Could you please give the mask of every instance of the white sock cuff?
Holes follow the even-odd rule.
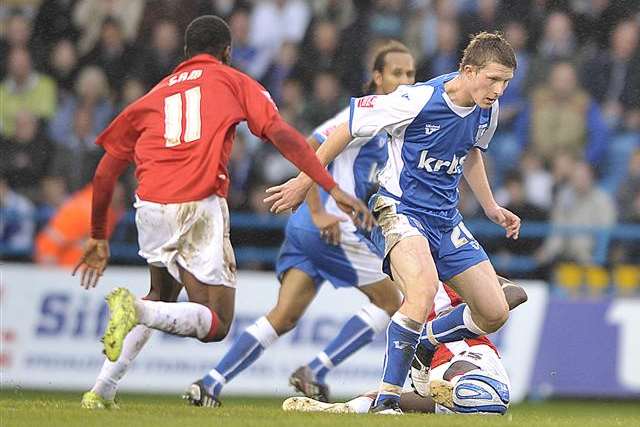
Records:
[[[478,335],[487,335],[487,332],[483,331],[480,327],[479,328],[472,318],[470,309],[468,305],[463,309],[463,322],[466,328],[472,332]]]
[[[260,343],[263,348],[266,348],[273,344],[278,338],[278,336],[272,325],[270,323],[267,318],[263,316],[264,317],[259,318],[255,323],[247,328],[245,331],[255,337]]]
[[[398,311],[391,318],[392,321],[406,329],[411,331],[419,335],[423,332],[424,323],[414,320]]]
[[[371,302],[363,307],[356,315],[363,320],[366,324],[370,326],[376,334],[385,331],[387,327],[390,320],[388,313]]]
[[[210,376],[218,383],[224,385],[227,383],[226,378],[216,370],[214,369],[213,369],[207,374]]]
[[[324,351],[319,353],[316,357],[318,358],[325,368],[329,369],[333,369],[335,367],[333,363],[327,354]]]

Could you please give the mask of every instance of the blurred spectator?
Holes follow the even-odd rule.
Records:
[[[630,158],[628,170],[628,176],[621,186],[618,193],[618,204],[621,222],[640,225],[640,148],[638,148]],[[640,239],[629,239],[619,240],[613,244],[612,255],[612,260],[617,263],[624,263],[637,264],[640,259]]]
[[[513,20],[506,23],[504,31],[506,38],[516,53],[517,69],[504,94],[500,99],[500,130],[510,129],[516,116],[523,110],[526,104],[526,100],[525,85],[530,63],[530,56],[526,49],[528,34],[523,22]]]
[[[625,112],[634,109],[640,109],[640,55],[639,48],[640,23],[631,20],[626,20],[620,22],[615,28],[611,36],[611,47],[600,51],[592,60],[587,63],[583,69],[583,80],[585,87],[602,106],[605,117],[615,127],[624,125]]]
[[[150,44],[153,37],[153,33],[156,26],[159,22],[170,20],[176,25],[181,36],[184,32],[188,24],[200,14],[201,7],[208,13],[213,12],[217,12],[217,10],[212,11],[202,4],[202,0],[144,0],[145,5],[144,10],[139,28],[136,46],[143,49]],[[241,1],[237,1],[234,3],[241,3]],[[226,14],[221,16],[226,18]]]
[[[125,107],[145,94],[146,92],[144,84],[139,80],[135,78],[127,78],[124,82],[122,90],[120,94],[119,101],[118,112],[123,110]]]
[[[232,45],[231,60],[233,66],[250,75],[255,77],[257,71],[263,71],[254,69],[255,61],[258,51],[258,49],[252,45],[249,40],[250,24],[249,12],[245,9],[238,9],[229,17],[229,26],[231,31]]]
[[[459,195],[459,202],[458,209],[462,215],[466,218],[476,218],[482,215],[482,210],[476,198],[465,180],[461,180],[458,187]]]
[[[151,44],[148,48],[143,49],[141,57],[138,64],[139,70],[138,74],[143,82],[146,84],[148,89],[154,86],[167,75],[170,74],[180,61],[181,55],[182,43],[176,25],[171,21],[167,20],[163,20],[156,23],[153,29]]]
[[[35,71],[32,66],[31,56],[25,48],[13,48],[9,54],[8,75],[0,86],[0,98],[2,102],[2,108],[0,108],[0,133],[10,137],[14,135],[16,116],[22,110],[28,111],[40,118],[48,119],[54,114],[56,106],[56,86],[54,81],[49,77]]]
[[[22,110],[17,113],[15,120],[15,135],[0,142],[2,155],[0,159],[0,167],[4,175],[8,177],[10,187],[27,192],[32,196],[42,177],[47,173],[54,150],[53,145],[46,135],[38,118],[26,110]]]
[[[640,147],[630,157],[628,169],[628,175],[620,187],[617,196],[621,222],[635,222],[640,223]]]
[[[527,88],[532,88],[544,81],[551,74],[550,70],[552,65],[560,61],[569,61],[580,66],[581,55],[576,42],[572,21],[567,13],[559,11],[554,11],[546,19],[542,36],[537,44],[536,55],[532,60],[527,78]]]
[[[30,22],[26,15],[19,12],[15,12],[8,17],[2,39],[0,39],[0,78],[4,78],[7,71],[7,59],[11,50],[17,48],[28,49],[33,56],[35,51],[33,42],[31,42],[32,27]]]
[[[438,45],[438,26],[441,21],[456,21],[458,12],[458,2],[446,0],[434,0],[420,9],[422,12],[418,17],[414,31],[418,31],[419,45],[421,46],[420,53],[416,58],[423,56],[429,56],[434,54]],[[408,35],[411,37],[411,28]]]
[[[483,31],[495,31],[498,27],[500,23],[497,14],[498,0],[476,0],[476,9],[462,14],[459,16],[459,25],[462,37],[460,48],[463,49],[467,44],[470,36]]]
[[[340,75],[341,70],[339,70],[338,44],[339,36],[336,25],[329,21],[317,21],[311,30],[312,34],[309,46],[302,49],[298,62],[292,74],[301,81],[305,85],[307,90],[311,91],[316,74],[322,71],[331,70],[336,74]]]
[[[103,38],[104,24],[110,20],[118,22],[122,32],[123,38],[126,42],[131,43],[135,41],[139,25],[145,5],[145,0],[79,0],[75,5],[73,13],[73,20],[75,24],[81,31],[81,36],[78,44],[81,54],[86,54],[94,49],[99,40]]]
[[[98,43],[95,46],[87,55],[82,58],[83,65],[96,65],[103,69],[107,76],[110,86],[116,90],[120,90],[122,84],[127,74],[132,68],[132,64],[135,64],[136,56],[135,50],[126,42],[120,25],[118,21],[112,18],[107,18],[103,22]]]
[[[437,26],[437,48],[433,54],[426,57],[418,68],[417,73],[417,77],[418,81],[425,81],[442,74],[449,73],[457,70],[460,58],[458,49],[459,45],[459,30],[457,24],[454,20],[440,20]]]
[[[256,2],[251,14],[251,21],[250,44],[258,49],[253,68],[254,78],[260,80],[277,54],[283,42],[288,41],[296,43],[300,42],[304,36],[311,18],[309,4],[301,0],[266,0]]]
[[[88,185],[71,196],[59,209],[50,220],[44,229],[38,233],[35,242],[34,260],[39,263],[71,267],[75,266],[82,255],[85,241],[90,237],[91,223],[92,186]],[[114,190],[113,198],[108,212],[107,239],[111,235],[123,212],[124,204],[124,193],[122,187],[119,183]]]
[[[303,115],[305,122],[313,127],[317,126],[335,114],[346,105],[346,101],[341,98],[341,92],[339,83],[335,75],[330,72],[319,72],[313,81],[313,90],[310,102],[308,103]]]
[[[68,198],[67,186],[64,177],[57,175],[44,176],[40,183],[40,188],[38,202],[38,210],[42,212],[43,217],[50,218],[54,213],[64,202]]]
[[[109,89],[107,79],[104,73],[99,67],[89,66],[82,69],[75,84],[75,93],[63,99],[54,117],[49,123],[49,136],[59,145],[75,151],[78,147],[74,139],[74,119],[79,109],[84,109],[91,117],[91,125],[90,134],[97,135],[105,128],[116,113],[109,98]]]
[[[55,79],[58,86],[59,94],[59,98],[63,99],[72,93],[78,69],[78,56],[74,43],[69,39],[61,39],[54,45],[50,55],[47,69],[49,74]]]
[[[343,29],[353,22],[355,18],[355,10],[352,0],[317,0],[309,3],[313,9],[313,14],[314,18],[330,20],[336,24],[341,31]]]
[[[615,204],[609,194],[599,189],[595,184],[591,166],[585,162],[579,162],[574,165],[569,183],[561,189],[555,202],[551,216],[551,223],[554,228],[560,228],[564,226],[585,227],[606,227],[613,226],[616,221],[616,209]],[[560,261],[571,261],[584,264],[595,263],[594,254],[596,239],[593,233],[585,232],[566,235],[553,229],[536,255],[537,260],[543,265]]]
[[[33,37],[44,53],[49,52],[54,44],[64,37],[75,41],[79,34],[78,29],[74,26],[72,16],[72,8],[76,0],[43,0],[40,5],[33,23]]]
[[[232,149],[231,156],[229,162],[229,173],[232,178],[230,185],[228,200],[230,209],[235,210],[247,210],[250,208],[249,203],[249,196],[251,189],[260,184],[257,180],[258,168],[255,164],[245,138],[243,134],[238,133]]]
[[[377,38],[383,38],[400,39],[403,37],[406,25],[405,4],[405,0],[374,0],[374,7],[371,15],[369,19],[369,25],[372,37]]]
[[[302,85],[300,81],[296,79],[289,78],[283,82],[282,89],[281,98],[279,106],[279,110],[284,119],[292,123],[295,123],[298,128],[302,130],[310,130],[308,124],[304,122],[304,113],[307,107],[307,104]]]
[[[620,20],[627,19],[638,11],[638,4],[637,0],[574,0],[572,3],[576,25],[576,33],[581,43],[596,44],[598,47],[605,48],[613,28]]]
[[[0,255],[4,256],[16,254],[19,255],[30,253],[34,235],[35,225],[35,209],[33,203],[25,197],[15,192],[11,189],[4,173],[0,177]]]
[[[295,44],[290,42],[284,42],[281,47],[278,56],[267,72],[263,80],[264,85],[268,89],[277,105],[282,101],[283,93],[283,86],[287,78],[290,76],[298,58],[298,50]]]
[[[72,118],[73,128],[69,139],[65,141],[64,145],[58,145],[55,159],[52,168],[52,172],[59,176],[63,176],[70,191],[74,191],[79,189],[91,180],[98,163],[103,154],[103,149],[94,143],[97,137],[96,127],[93,121],[94,111],[90,106],[80,105],[74,112]]]
[[[527,193],[523,178],[519,172],[514,170],[508,173],[504,181],[504,186],[496,192],[496,201],[502,206],[519,216],[525,224],[531,222],[547,221],[547,212],[530,202],[527,198]],[[517,240],[509,239],[500,240],[498,247],[494,248],[495,252],[505,255],[530,255],[536,251],[542,243],[542,239],[538,238],[533,238],[520,236]]]
[[[602,159],[609,136],[609,131],[597,103],[578,84],[575,68],[570,62],[559,62],[552,67],[549,79],[533,91],[529,104],[521,114],[516,125],[516,131],[523,146],[541,156],[543,160],[550,162],[559,151],[570,151],[578,155],[584,155],[591,164],[595,165]]]
[[[530,152],[525,152],[520,159],[520,169],[522,173],[522,177],[526,196],[526,200],[535,206],[543,210],[548,212],[552,205],[553,189],[554,181],[552,175],[545,169],[540,157],[534,153]]]

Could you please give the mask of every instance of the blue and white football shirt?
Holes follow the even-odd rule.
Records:
[[[334,179],[340,186],[343,191],[355,196],[366,203],[368,199],[378,188],[377,176],[379,171],[387,162],[388,153],[387,144],[388,138],[386,132],[380,132],[370,136],[354,138],[348,145],[343,152],[339,154],[329,166],[329,170]],[[322,144],[334,129],[348,120],[350,109],[346,108],[314,130],[313,135],[317,142]],[[311,221],[306,203],[290,218],[296,226],[316,229]],[[338,207],[334,200],[323,190],[319,189],[322,201],[327,212],[337,216],[346,216]],[[353,233],[357,230],[351,221],[345,221],[341,223],[341,231]]]
[[[463,107],[454,104],[444,90],[444,84],[457,76],[457,72],[444,75],[423,83],[400,87],[390,95],[374,95],[351,99],[349,123],[351,135],[355,137],[371,137],[385,131],[392,137],[388,145],[388,162],[378,176],[381,187],[379,194],[392,197],[407,206],[427,211],[436,212],[453,224],[461,219],[457,210],[458,198],[458,186],[467,154],[473,146],[486,150],[497,126],[499,106],[497,100],[490,108],[484,109],[477,106]]]
[[[341,233],[339,245],[331,245],[324,241],[319,231],[312,221],[308,206],[305,202],[290,218],[285,231],[285,240],[281,248],[276,264],[276,275],[281,279],[288,270],[294,268],[302,271],[309,275],[317,286],[326,280],[336,287],[365,286],[379,281],[386,277],[382,270],[382,259],[373,244],[357,231],[352,222],[348,220],[340,223]],[[329,166],[329,170],[335,180],[344,191],[364,201],[377,190],[377,171],[387,162],[387,133],[381,132],[380,134],[353,139],[345,149]],[[318,143],[323,143],[335,128],[348,120],[350,108],[347,108],[317,128],[313,134]],[[346,217],[324,190],[319,189],[321,199],[326,211],[337,216]]]

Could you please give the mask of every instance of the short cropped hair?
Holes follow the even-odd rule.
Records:
[[[218,58],[220,58],[227,47],[231,45],[231,34],[228,24],[221,18],[214,15],[203,15],[193,20],[188,26],[185,32],[185,53],[188,58],[198,54],[204,53],[208,53]]]
[[[463,57],[458,68],[461,70],[467,65],[473,65],[482,68],[491,62],[494,62],[514,70],[516,69],[517,65],[515,54],[511,46],[501,33],[497,32],[493,33],[486,32],[482,32],[473,36],[463,53]]]

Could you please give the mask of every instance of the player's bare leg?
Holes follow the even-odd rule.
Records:
[[[438,278],[435,264],[430,254],[428,241],[422,236],[410,236],[401,240],[393,246],[389,255],[394,282],[400,286],[405,298],[399,310],[393,316],[387,330],[387,345],[382,380],[374,408],[374,412],[385,413],[401,413],[399,406],[399,401],[403,385],[408,373],[427,314],[431,308],[438,284]]]
[[[117,408],[115,401],[118,383],[126,373],[131,363],[151,336],[151,329],[143,325],[136,325],[123,341],[122,355],[115,363],[106,359],[92,389],[83,395],[80,406],[86,409],[108,409]],[[143,299],[155,301],[175,302],[183,286],[171,276],[165,268],[150,266],[150,289],[148,293]]]
[[[165,302],[137,299],[127,290],[119,287],[108,296],[107,300],[111,307],[111,316],[104,339],[105,349],[108,358],[113,361],[118,359],[124,338],[130,329],[139,324],[176,335],[194,337],[204,342],[221,341],[226,335],[230,327],[234,311],[235,289],[227,286],[208,285],[200,282],[190,273],[183,268],[179,267],[181,281],[187,290],[190,302],[169,303]]]
[[[264,351],[282,335],[293,329],[317,293],[316,285],[310,276],[300,270],[293,268],[287,271],[283,277],[276,305],[267,315],[260,318],[239,335],[229,350],[212,370],[201,379],[192,385],[185,395],[191,404],[198,406],[216,406],[220,404],[218,398],[224,385],[257,360]]]
[[[447,281],[450,286],[467,302],[458,306],[448,314],[428,323],[425,328],[425,339],[421,340],[421,345],[433,354],[436,344],[457,341],[466,338],[472,338],[497,331],[508,320],[509,306],[499,280],[490,262],[486,260],[471,267]],[[423,362],[428,365],[428,361]]]
[[[391,316],[397,311],[401,303],[401,295],[396,285],[390,279],[386,278],[377,282],[357,288],[368,297],[370,303],[364,306],[345,323],[338,334],[330,341],[328,345],[307,364],[297,369],[290,377],[290,384],[307,397],[324,402],[329,402],[328,387],[325,381],[326,375],[334,368],[360,349],[372,341],[375,335],[386,330]]]
[[[455,341],[456,334],[460,334],[460,339],[473,337],[481,335],[472,320],[465,319],[465,312],[471,315],[471,310],[463,304],[444,316],[440,317],[426,325],[425,332],[420,341],[413,361],[410,375],[412,387],[417,394],[424,397],[428,395],[430,382],[429,369],[435,349],[434,340],[445,342]],[[509,310],[512,310],[528,300],[527,294],[523,288],[505,278],[498,276],[497,280]],[[443,334],[442,330],[447,327],[455,332],[450,334]],[[439,337],[429,336],[429,331],[433,331],[440,332]],[[471,294],[470,298],[475,297]]]

